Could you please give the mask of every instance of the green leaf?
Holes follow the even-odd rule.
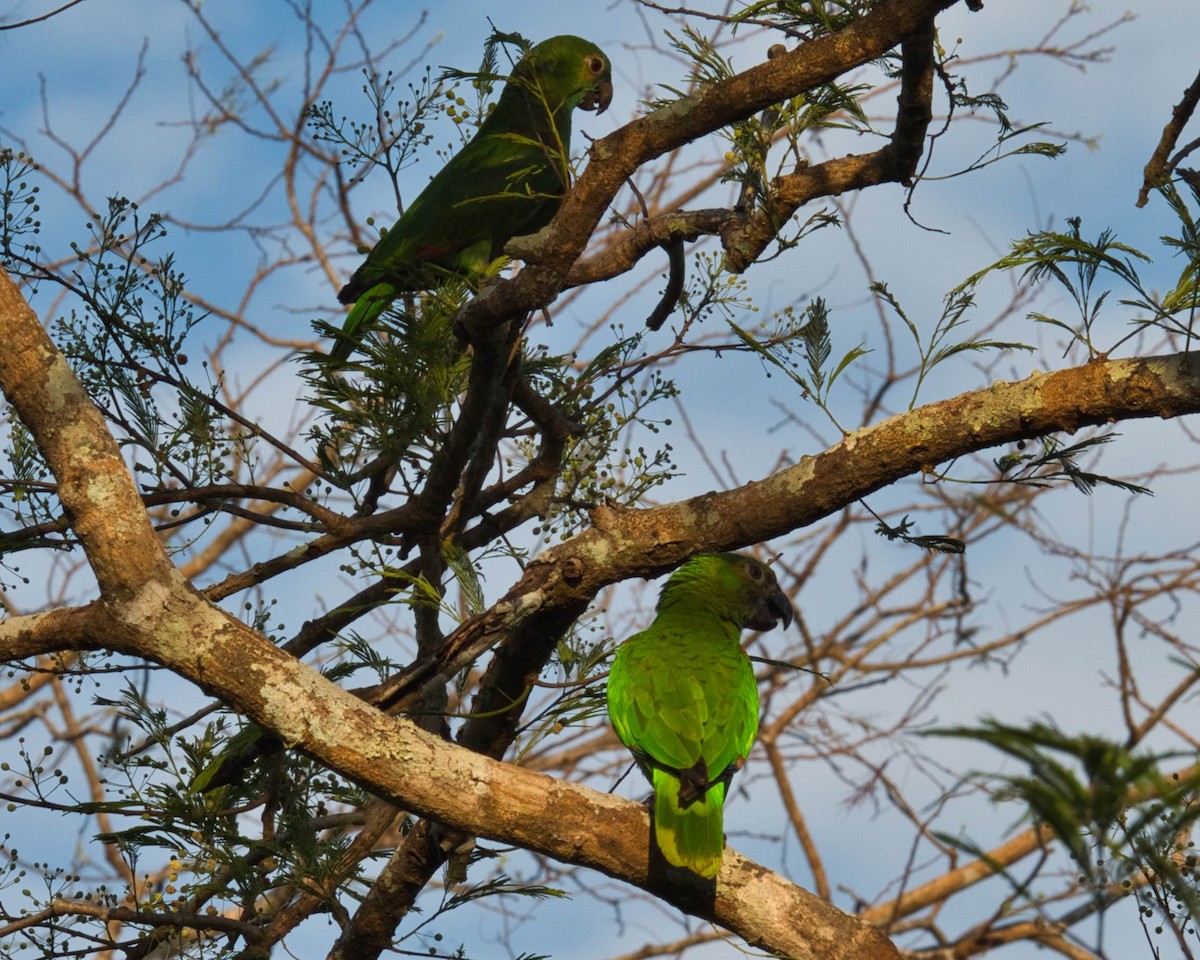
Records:
[[[1193,803],[1200,776],[1195,770],[1184,778],[1162,776],[1158,765],[1182,754],[1135,754],[1119,743],[1088,734],[1067,735],[1050,721],[1036,721],[1020,727],[985,718],[979,727],[951,727],[925,731],[923,735],[970,740],[991,746],[1025,766],[1025,775],[990,773],[973,775],[1006,785],[996,798],[1020,801],[1033,819],[1045,823],[1066,847],[1084,875],[1101,883],[1111,883],[1113,876],[1101,877],[1100,864],[1111,870],[1113,853],[1122,858],[1125,872],[1141,871],[1150,852],[1170,846],[1180,829],[1188,829],[1200,816],[1200,805]]]
[[[468,553],[453,541],[442,541],[442,552],[448,568],[457,581],[462,592],[468,615],[473,616],[480,614],[487,608],[481,579]]]
[[[950,554],[961,554],[965,552],[965,543],[959,539],[943,535],[916,535],[910,533],[914,525],[906,514],[897,525],[889,524],[872,511],[877,521],[874,532],[890,541],[899,540],[931,551]]]

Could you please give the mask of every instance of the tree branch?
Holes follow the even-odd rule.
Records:
[[[1158,145],[1144,169],[1144,180],[1138,195],[1137,206],[1144,207],[1148,201],[1150,190],[1165,181],[1188,152],[1200,145],[1200,140],[1192,143],[1175,157],[1170,159],[1170,154],[1183,130],[1200,103],[1200,72],[1185,91],[1179,103],[1173,108],[1171,118],[1165,126]]]
[[[730,270],[745,270],[777,236],[780,226],[806,203],[818,197],[837,196],[845,192],[893,182],[909,185],[922,155],[925,134],[931,119],[934,59],[934,21],[930,19],[907,36],[901,45],[902,56],[901,85],[896,127],[888,144],[872,154],[838,157],[779,178],[772,187],[772,204],[756,211],[743,222],[731,220],[721,234]]]
[[[811,41],[726,80],[704,88],[694,97],[682,99],[630,123],[592,145],[587,167],[549,225],[536,236],[544,259],[529,264],[512,279],[501,281],[468,304],[458,320],[471,338],[487,327],[549,304],[560,293],[569,271],[620,188],[639,166],[713,131],[746,118],[771,105],[837,78],[848,70],[878,58],[917,31],[926,30],[935,16],[958,0],[883,0],[871,12],[844,28]]]
[[[892,944],[875,929],[732,852],[726,858],[716,891],[698,895],[650,868],[649,818],[643,806],[517,768],[450,744],[406,720],[391,718],[329,681],[205,599],[174,571],[149,523],[134,484],[99,413],[7,276],[0,277],[0,309],[11,350],[0,352],[0,386],[29,429],[60,485],[60,494],[104,595],[102,633],[107,648],[158,662],[239,710],[284,741],[399,806],[474,834],[510,843],[568,862],[591,867],[636,884],[680,908],[718,922],[752,942],[794,957],[897,958]],[[97,477],[94,487],[81,478]]]

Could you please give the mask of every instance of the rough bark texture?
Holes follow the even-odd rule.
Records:
[[[639,884],[669,902],[720,922],[749,940],[797,957],[895,957],[891,943],[871,926],[769,872],[732,855],[727,860],[714,898],[703,899],[651,872],[647,857],[648,816],[641,805],[504,764],[426,733],[406,719],[388,717],[270,643],[198,594],[172,567],[150,525],[132,479],[105,424],[34,315],[5,275],[0,281],[0,318],[11,348],[0,357],[0,387],[35,437],[60,485],[61,497],[101,585],[102,601],[84,610],[90,647],[104,647],[156,661],[240,710],[283,740],[406,809],[475,834],[518,845]],[[69,615],[62,610],[52,616],[16,617],[0,625],[0,654],[4,659],[79,645],[80,631],[56,629]]]
[[[96,576],[100,596],[88,606],[8,619],[0,624],[0,657],[9,660],[73,649],[111,649],[160,663],[260,724],[289,746],[302,750],[399,807],[464,832],[519,846],[633,883],[680,908],[720,923],[762,949],[795,958],[881,958],[899,955],[877,928],[929,902],[930,890],[913,891],[902,901],[857,918],[728,850],[715,889],[691,889],[650,860],[648,815],[636,804],[499,762],[520,715],[494,716],[521,695],[547,650],[604,586],[629,578],[655,576],[697,551],[734,549],[793,531],[901,478],[997,444],[1113,421],[1200,412],[1199,354],[1104,361],[965,393],[855,432],[828,450],[754,483],[646,510],[597,509],[590,529],[535,559],[503,599],[456,630],[438,651],[368,695],[395,710],[495,648],[497,653],[457,746],[331,683],[213,604],[216,599],[372,535],[436,531],[444,505],[419,500],[369,517],[323,517],[328,533],[285,556],[199,594],[166,557],[106,423],[9,279],[0,273],[0,325],[8,341],[0,356],[0,387],[37,442],[58,483],[59,496]],[[541,259],[471,303],[464,321],[477,339],[500,322],[548,302],[568,284],[607,275],[600,264],[569,277],[569,270],[621,184],[642,163],[881,55],[901,42],[929,47],[931,18],[954,0],[887,0],[855,25],[766,62],[696,97],[635,121],[594,145],[587,170],[551,225],[536,239]],[[796,173],[775,184],[780,202],[796,207],[810,198],[907,176],[920,153],[925,97],[914,92],[890,153],[845,158]],[[662,220],[617,253],[632,259],[669,235],[719,231],[728,249],[755,249],[755,227],[700,210],[674,225]],[[432,841],[423,831],[412,842],[414,890],[440,854],[417,848]],[[927,91],[928,65],[913,64],[912,91]],[[975,864],[955,880],[965,885],[987,875],[990,865]],[[406,883],[405,862],[396,862],[393,890]]]
[[[642,806],[498,762],[425,733],[407,720],[386,716],[291,657],[202,597],[174,570],[159,544],[110,433],[36,319],[6,277],[0,283],[0,316],[10,347],[0,355],[0,386],[36,438],[61,487],[61,496],[101,585],[101,599],[88,607],[10,619],[0,626],[0,656],[11,658],[80,647],[105,647],[159,662],[242,712],[293,745],[404,808],[479,835],[518,845],[627,880],[678,906],[717,921],[762,947],[797,957],[895,957],[894,947],[868,925],[730,851],[711,900],[657,875],[647,858],[648,817]],[[987,388],[903,414],[847,437],[835,447],[755,484],[650,510],[598,511],[593,529],[540,557],[506,599],[459,630],[471,650],[490,632],[535,632],[579,610],[605,583],[655,573],[698,549],[726,549],[760,541],[811,522],[837,505],[951,457],[1046,432],[1123,419],[1200,412],[1199,354],[1190,353],[1133,360],[1109,360]],[[448,648],[466,656],[461,637]]]

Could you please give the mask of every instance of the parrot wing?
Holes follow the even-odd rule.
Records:
[[[341,302],[352,303],[378,283],[390,283],[397,291],[426,289],[429,285],[428,264],[456,272],[478,270],[499,254],[510,237],[540,229],[552,216],[565,188],[560,169],[539,142],[497,132],[478,136],[444,166],[370,252],[367,259],[338,294]]]

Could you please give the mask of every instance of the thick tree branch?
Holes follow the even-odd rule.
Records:
[[[1037,850],[1044,849],[1054,841],[1053,831],[1043,823],[1022,832],[989,851],[986,857],[974,860],[905,893],[891,901],[871,907],[860,914],[864,919],[885,928],[918,911],[945,901],[952,895],[993,876]]]
[[[372,693],[395,709],[422,695],[422,682],[440,684],[495,644],[502,643],[477,708],[485,714],[519,702],[529,677],[540,669],[542,657],[602,586],[619,578],[652,573],[642,556],[661,557],[667,567],[698,549],[725,549],[763,540],[811,522],[872,491],[902,477],[972,451],[1046,433],[1127,418],[1200,412],[1200,354],[1180,354],[1168,357],[1098,362],[1052,374],[1043,374],[936,403],[851,435],[836,447],[761,482],[648,511],[598,511],[597,528],[541,556],[502,602],[456,631],[439,657],[417,665]],[[507,745],[520,710],[509,710],[504,722],[468,720],[461,741],[478,751],[498,757]],[[907,894],[902,903],[872,911],[870,919],[884,923],[921,907],[933,892],[946,890],[941,886]],[[950,883],[973,882],[984,877],[978,865],[963,869]]]
[[[200,596],[172,567],[150,525],[132,479],[101,416],[7,276],[0,277],[0,311],[11,350],[0,353],[0,386],[31,432],[60,486],[60,496],[102,588],[105,647],[157,662],[237,708],[265,729],[399,806],[474,834],[513,843],[567,862],[589,866],[641,886],[670,903],[724,925],[751,942],[797,958],[896,958],[895,948],[877,930],[777,876],[729,853],[714,896],[700,896],[650,869],[649,817],[643,806],[516,768],[452,745],[405,720],[388,717],[303,664]]]
[[[0,622],[0,661],[23,660],[30,657],[67,651],[101,649],[106,618],[98,604],[75,608],[61,607],[37,613],[6,618]]]
[[[0,316],[6,340],[0,363],[0,388],[36,440],[58,483],[58,493],[72,527],[84,547],[104,599],[118,603],[150,598],[146,591],[183,583],[159,545],[142,502],[105,421],[6,273],[0,270]],[[142,571],[136,582],[127,575],[134,569]]]
[[[427,683],[445,682],[496,644],[511,637],[515,658],[529,660],[513,676],[532,668],[537,651],[560,635],[603,587],[628,578],[657,576],[697,551],[734,549],[761,542],[810,524],[891,483],[957,457],[997,445],[1097,424],[1150,416],[1171,417],[1200,412],[1200,353],[1096,362],[1011,383],[997,382],[990,387],[928,405],[851,434],[836,446],[761,481],[649,509],[597,508],[591,529],[537,557],[499,603],[455,629],[436,658],[414,664],[375,690],[383,702],[401,709]],[[517,696],[521,690],[512,683],[501,684],[505,699]]]

